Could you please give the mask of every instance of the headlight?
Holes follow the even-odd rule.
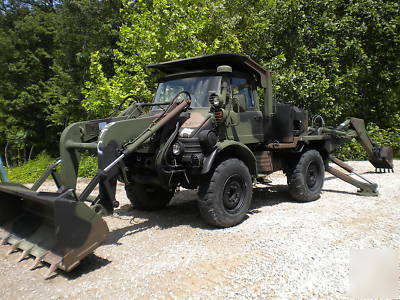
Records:
[[[211,150],[215,146],[218,141],[218,137],[214,131],[210,130],[204,130],[199,133],[199,141],[202,147],[208,150]]]
[[[172,147],[172,151],[173,155],[177,156],[181,154],[183,151],[183,145],[181,143],[177,142],[175,143],[174,143]]]

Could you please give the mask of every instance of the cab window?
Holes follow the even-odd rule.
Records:
[[[254,106],[254,96],[252,91],[252,87],[250,83],[246,78],[234,77],[232,78],[231,79],[231,86],[233,94],[238,94],[245,98],[245,103],[247,108],[253,108]]]

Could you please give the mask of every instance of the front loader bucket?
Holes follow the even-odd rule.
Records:
[[[43,260],[51,265],[47,278],[58,268],[68,272],[78,265],[83,258],[94,251],[104,241],[109,230],[104,220],[85,204],[69,198],[58,193],[40,192],[33,191],[20,184],[6,183],[0,185],[0,239],[6,244],[12,244],[11,253],[19,249],[22,251],[19,261],[30,255],[36,257],[32,270]]]

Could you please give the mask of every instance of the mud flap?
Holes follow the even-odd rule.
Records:
[[[10,252],[22,250],[19,261],[30,256],[36,257],[33,267],[34,268],[43,260],[51,265],[48,276],[58,268],[68,272],[78,265],[83,258],[94,251],[105,239],[109,231],[107,225],[104,220],[85,204],[77,201],[59,193],[35,192],[19,184],[5,183],[0,185],[0,236],[3,244],[12,244]]]

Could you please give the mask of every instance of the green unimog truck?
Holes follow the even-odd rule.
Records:
[[[326,171],[358,187],[361,195],[377,195],[377,186],[357,173],[349,166],[333,156],[334,151],[346,140],[357,138],[368,153],[370,162],[380,170],[393,170],[392,148],[378,146],[370,140],[366,133],[363,119],[351,118],[334,128],[325,126],[321,116],[310,117],[307,111],[290,104],[282,103],[273,98],[271,73],[245,55],[222,53],[148,65],[159,74],[159,84],[152,103],[139,103],[134,95],[127,96],[123,102],[130,101],[124,110],[104,119],[80,122],[70,125],[63,131],[60,142],[60,160],[50,166],[30,189],[18,184],[0,183],[0,237],[4,244],[12,244],[11,251],[23,250],[20,259],[30,256],[36,257],[34,267],[43,261],[51,263],[49,275],[57,268],[69,271],[104,241],[109,230],[102,216],[112,213],[119,203],[115,196],[117,180],[124,184],[128,197],[135,209],[156,210],[167,205],[178,188],[198,189],[198,205],[202,216],[207,223],[220,227],[228,227],[241,223],[251,205],[253,184],[262,180],[267,175],[280,170],[286,174],[289,192],[295,201],[306,202],[320,198]],[[81,150],[91,151],[97,155],[99,171],[82,193],[75,192]],[[50,174],[53,178],[59,190],[53,193],[37,192],[41,185]],[[364,182],[355,179],[328,165],[330,161],[361,178]],[[100,193],[94,197],[90,196],[98,184]],[[57,173],[57,164],[61,170]]]

